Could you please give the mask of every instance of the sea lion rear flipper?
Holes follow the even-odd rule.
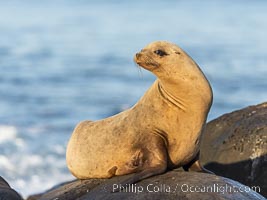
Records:
[[[167,167],[167,152],[166,148],[165,143],[161,138],[157,136],[153,136],[150,141],[151,142],[146,149],[149,150],[145,152],[146,162],[143,163],[146,163],[140,170],[124,180],[120,183],[121,188],[124,188],[129,186],[146,178],[164,173],[166,171]],[[118,192],[122,189],[119,188],[114,190],[111,191],[113,192]]]
[[[162,166],[158,165],[160,166],[158,166],[143,170],[143,171],[132,174],[131,176],[120,183],[120,187],[116,188],[117,189],[112,189],[111,193],[112,192],[118,192],[128,187],[132,184],[136,183],[146,178],[157,175],[164,173],[166,171],[166,167]]]
[[[199,160],[199,156],[200,152],[198,152],[195,158],[187,164],[183,166],[183,169],[186,171],[193,171],[207,173],[214,174],[214,173],[204,168],[201,164]]]

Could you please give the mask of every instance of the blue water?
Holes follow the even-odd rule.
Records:
[[[94,120],[104,118],[131,106],[140,98],[156,78],[145,70],[140,71],[133,62],[133,55],[150,42],[157,40],[166,40],[176,43],[189,53],[200,66],[210,81],[214,92],[214,102],[209,117],[209,121],[225,113],[250,105],[260,103],[267,100],[267,19],[267,1],[260,0],[250,1],[243,0],[229,1],[210,0],[206,1],[189,0],[153,1],[137,0],[133,1],[111,0],[73,1],[69,0],[45,1],[27,0],[23,1],[15,0],[8,1],[0,0],[0,174],[7,179],[12,186],[25,196],[42,191],[56,184],[73,178],[67,170],[65,162],[65,148],[75,124],[84,119]]]

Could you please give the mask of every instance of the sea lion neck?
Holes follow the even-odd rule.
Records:
[[[157,84],[158,88],[159,94],[167,101],[172,104],[176,107],[177,107],[184,111],[186,110],[186,102],[181,98],[177,97],[173,95],[164,88],[160,82],[159,80]]]
[[[167,76],[165,77],[158,76],[158,90],[161,96],[169,102],[184,111],[193,109],[201,105],[204,106],[210,106],[212,99],[212,91],[210,86],[206,78],[203,73],[198,69],[200,68],[195,68],[195,74],[191,73],[185,74],[176,77],[175,79]]]

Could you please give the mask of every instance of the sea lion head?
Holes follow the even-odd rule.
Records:
[[[168,78],[169,80],[176,79],[180,77],[186,77],[188,74],[193,75],[190,68],[196,67],[196,64],[181,48],[174,44],[164,41],[158,41],[151,43],[145,47],[139,52],[135,55],[134,60],[138,65],[145,69],[150,71],[155,74],[159,78]]]
[[[163,41],[157,41],[149,44],[145,47],[138,53],[135,55],[134,60],[138,65],[145,69],[150,71],[157,76],[161,85],[175,96],[184,96],[184,94],[194,96],[191,98],[194,102],[195,97],[200,97],[204,99],[204,101],[210,103],[212,99],[212,91],[208,81],[203,73],[199,67],[189,55],[179,47],[175,44],[169,42]]]

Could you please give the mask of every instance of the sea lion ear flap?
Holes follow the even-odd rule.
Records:
[[[181,53],[179,51],[175,51],[176,54],[180,55]]]

